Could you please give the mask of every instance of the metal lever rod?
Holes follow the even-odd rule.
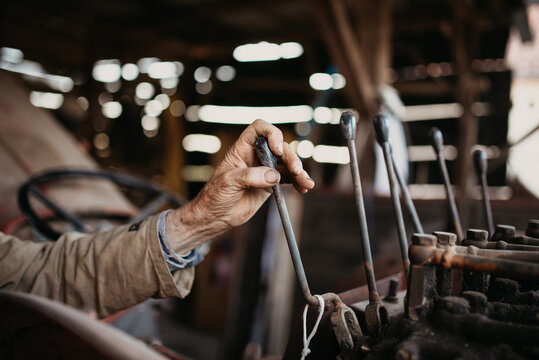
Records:
[[[391,196],[396,224],[397,228],[402,259],[406,277],[408,277],[409,268],[408,247],[403,217],[398,192],[398,187],[391,154],[390,145],[388,141],[389,132],[386,115],[375,115],[373,122],[375,130],[376,138],[383,151],[389,181]]]
[[[355,116],[352,112],[347,111],[342,113],[340,120],[341,129],[346,140],[350,155],[350,167],[352,176],[354,193],[359,216],[360,232],[360,239],[364,261],[365,271],[369,293],[369,303],[366,308],[365,313],[366,322],[370,333],[377,337],[382,323],[387,323],[387,312],[380,300],[376,285],[368,232],[367,223],[358,164],[355,142],[356,129]]]
[[[390,144],[390,153],[394,171],[401,189],[401,193],[407,208],[412,219],[414,230],[415,233],[424,233],[423,228],[412,199],[411,198],[407,185],[399,171],[394,158],[391,143]]]
[[[413,265],[422,265],[427,261],[433,264],[442,265],[447,268],[454,268],[472,271],[485,272],[497,275],[513,276],[522,279],[528,279],[535,280],[539,279],[539,264],[532,262],[519,261],[512,259],[488,257],[470,254],[465,254],[457,252],[453,248],[447,249],[439,249],[434,246],[412,245],[410,248],[410,257]],[[496,253],[499,250],[489,250]]]
[[[279,183],[273,187],[273,191],[285,234],[292,259],[293,264],[302,293],[307,303],[318,307],[318,300],[312,295],[308,284],[295,237],[283,195]],[[277,165],[276,159],[269,147],[266,136],[259,136],[255,141],[255,151],[259,160],[262,165],[276,169]]]
[[[482,197],[483,207],[484,213],[490,236],[494,235],[494,225],[490,203],[488,191],[487,178],[487,161],[485,152],[480,149],[474,150],[473,157],[474,165],[477,175],[479,179],[482,191]]]
[[[449,202],[450,213],[457,237],[457,244],[464,239],[462,227],[457,209],[455,199],[450,182],[448,173],[445,161],[445,156],[443,152],[443,137],[441,131],[433,126],[429,132],[430,137],[431,135],[432,145],[436,154],[439,167],[443,177],[444,185],[446,191],[448,204]]]

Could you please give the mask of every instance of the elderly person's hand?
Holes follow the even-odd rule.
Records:
[[[255,139],[261,135],[267,137],[271,151],[278,156],[282,167],[283,178],[291,182],[298,192],[305,193],[314,187],[314,182],[303,169],[301,162],[288,144],[284,142],[282,132],[274,126],[262,120],[257,120],[245,129],[230,149],[223,160],[217,167],[211,179],[204,187],[194,200],[169,214],[167,218],[167,230],[168,238],[174,250],[179,253],[187,251],[223,233],[231,228],[242,224],[249,220],[260,207],[271,193],[265,190],[277,184],[281,178],[278,171],[260,165],[255,153],[254,146]]]

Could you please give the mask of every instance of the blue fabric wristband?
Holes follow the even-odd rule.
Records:
[[[204,258],[199,247],[196,248],[185,254],[180,255],[175,253],[167,239],[166,228],[166,217],[171,210],[166,210],[161,213],[158,219],[157,226],[158,236],[159,242],[169,270],[173,273],[178,270],[194,266],[200,263]]]

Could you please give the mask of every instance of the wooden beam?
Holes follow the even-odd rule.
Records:
[[[341,0],[328,0],[331,13],[333,17],[337,32],[342,42],[342,49],[350,65],[350,69],[352,73],[352,81],[355,81],[359,91],[359,96],[363,105],[363,109],[358,109],[360,113],[375,114],[378,106],[377,104],[378,94],[377,90],[373,83],[373,79],[369,68],[365,58],[365,54],[363,48],[354,34],[351,24],[346,11],[344,2]]]
[[[357,109],[361,109],[363,105],[358,94],[360,94],[360,90],[356,81],[353,81],[354,77],[353,71],[349,63],[343,47],[342,42],[335,28],[334,23],[328,15],[326,7],[321,3],[319,3],[317,14],[322,36],[325,43],[328,48],[332,58],[337,65],[340,71],[348,81],[344,90],[345,91],[351,106]]]
[[[368,7],[373,10],[360,11],[361,15],[357,17],[358,25],[354,28],[343,0],[325,0],[319,2],[319,20],[325,41],[335,61],[348,81],[345,89],[350,100],[350,104],[358,110],[360,117],[356,139],[358,151],[361,155],[360,166],[363,170],[363,183],[368,184],[372,183],[374,176],[374,155],[371,150],[374,140],[371,120],[378,111],[381,100],[378,88],[385,82],[385,72],[391,62],[391,18],[389,1],[385,0],[374,3],[364,0],[360,8]],[[350,187],[349,170],[342,168],[337,177],[336,187],[345,189]],[[359,36],[355,30],[359,27],[363,43],[360,43]],[[374,13],[374,20],[369,18],[370,12]]]
[[[391,46],[390,42],[392,29],[391,14],[391,9],[388,0],[371,1],[366,0],[356,2],[357,23],[356,27],[360,41],[365,52],[365,60],[372,75],[373,86],[380,87],[384,82],[385,71],[391,66]]]
[[[449,82],[443,81],[420,80],[418,81],[406,81],[394,83],[393,85],[397,91],[401,94],[405,95],[420,96],[436,96],[445,97],[450,95],[454,93],[454,88]]]

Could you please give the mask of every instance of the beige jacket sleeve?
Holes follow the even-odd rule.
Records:
[[[136,224],[117,227],[111,230],[89,235],[78,233],[69,233],[62,235],[55,243],[36,243],[22,240],[0,233],[0,289],[22,291],[60,301],[77,308],[87,310],[95,310],[99,317],[104,317],[139,303],[150,297],[162,298],[174,296],[183,298],[189,293],[194,279],[194,268],[181,269],[171,274],[165,261],[157,236],[157,226],[158,214]]]

